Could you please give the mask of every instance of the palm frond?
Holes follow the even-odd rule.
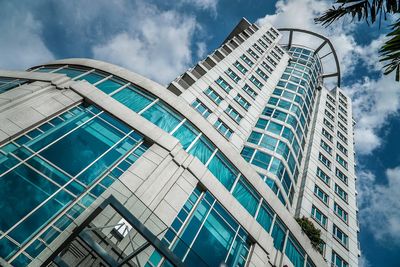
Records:
[[[381,23],[382,15],[386,20],[386,13],[398,13],[400,10],[400,0],[336,0],[333,7],[326,11],[319,17],[315,18],[315,22],[323,25],[328,26],[337,20],[347,15],[351,15],[352,19],[355,19],[359,21],[363,20],[367,22],[372,24],[376,22],[377,17],[379,17],[379,23]]]
[[[383,62],[388,62],[384,67],[384,74],[386,75],[394,71],[395,71],[395,75],[396,81],[400,81],[400,18],[391,26],[391,32],[386,35],[390,38],[382,47],[379,52],[380,54],[380,61]]]

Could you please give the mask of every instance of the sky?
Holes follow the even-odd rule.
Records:
[[[345,19],[327,28],[314,24],[313,19],[331,6],[333,1],[299,0],[108,0],[53,0],[19,1],[0,0],[0,68],[20,70],[56,59],[75,57],[84,57],[104,60],[127,68],[165,85],[218,47],[242,17],[258,24],[270,23],[277,27],[292,27],[308,29],[323,34],[331,40],[338,54],[343,78],[341,87],[353,98],[353,113],[357,123],[355,131],[356,144],[358,201],[361,227],[360,238],[362,251],[361,266],[390,266],[398,266],[398,254],[400,248],[400,152],[399,132],[400,128],[400,83],[395,83],[393,75],[383,76],[380,71],[382,66],[378,61],[378,50],[385,38],[389,21],[383,23],[381,28],[360,23],[351,23],[350,19]]]

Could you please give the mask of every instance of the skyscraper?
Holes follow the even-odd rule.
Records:
[[[357,237],[358,232],[354,164],[353,125],[350,100],[339,87],[328,91],[327,86],[340,86],[340,70],[335,51],[327,38],[307,31],[291,29],[277,30],[270,25],[256,26],[243,18],[217,50],[165,87],[123,68],[103,62],[85,59],[67,59],[33,67],[27,71],[0,71],[0,168],[1,216],[0,263],[4,265],[97,266],[218,266],[222,264],[229,266],[357,266],[359,252]],[[308,217],[321,232],[322,242],[319,253],[294,219]]]

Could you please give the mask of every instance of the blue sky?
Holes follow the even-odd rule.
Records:
[[[44,0],[30,1],[12,1],[0,0],[0,69],[23,69],[55,59],[71,57],[85,57],[105,60],[125,67],[157,81],[166,84],[217,47],[242,17],[261,24],[267,22],[279,27],[285,26],[309,29],[323,34],[331,39],[339,55],[343,78],[342,86],[353,98],[354,115],[357,122],[355,134],[356,138],[359,203],[361,226],[360,239],[363,253],[362,266],[387,266],[398,266],[398,254],[400,247],[400,152],[399,128],[400,84],[395,82],[393,76],[381,76],[377,52],[383,40],[384,26],[380,32],[377,26],[369,27],[363,24],[350,24],[348,19],[326,29],[313,23],[313,18],[331,6],[331,1],[295,0],[268,1],[264,0],[161,0],[143,1],[114,0],[82,1],[70,0],[48,1]]]

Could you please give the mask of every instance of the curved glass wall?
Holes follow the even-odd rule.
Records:
[[[130,166],[145,152],[148,146],[144,144],[142,136],[108,114],[94,106],[88,106],[78,105],[59,115],[0,147],[0,205],[2,209],[0,216],[0,257],[8,261],[19,251],[19,255],[10,263],[16,266],[21,265],[25,266],[59,235],[63,230],[99,196]],[[22,247],[32,239],[36,240],[21,253]]]
[[[256,190],[239,171],[223,154],[220,150],[189,121],[158,98],[125,80],[107,73],[98,70],[72,66],[47,66],[34,70],[45,72],[63,73],[75,80],[85,80],[112,97],[143,117],[178,139],[186,151],[200,160],[209,170],[225,187],[261,225],[265,230],[273,217],[278,218],[276,214]],[[277,238],[287,240],[289,231],[286,231],[286,228],[282,222],[282,226],[285,231],[271,230],[268,231],[274,239]],[[277,246],[277,249],[284,251],[283,242],[282,240],[282,246]],[[283,169],[276,164],[272,164],[278,169]],[[278,229],[276,225],[268,228]],[[261,157],[260,162],[265,160]],[[278,223],[280,220],[273,219]],[[267,215],[272,215],[271,219]]]
[[[247,161],[256,166],[257,170],[261,173],[261,177],[271,188],[277,195],[283,204],[287,205],[288,201],[292,205],[296,186],[303,157],[304,149],[311,119],[317,84],[317,78],[322,71],[320,62],[316,55],[310,50],[299,47],[292,47],[288,52],[292,55],[292,59],[278,83],[247,141],[241,153]]]

